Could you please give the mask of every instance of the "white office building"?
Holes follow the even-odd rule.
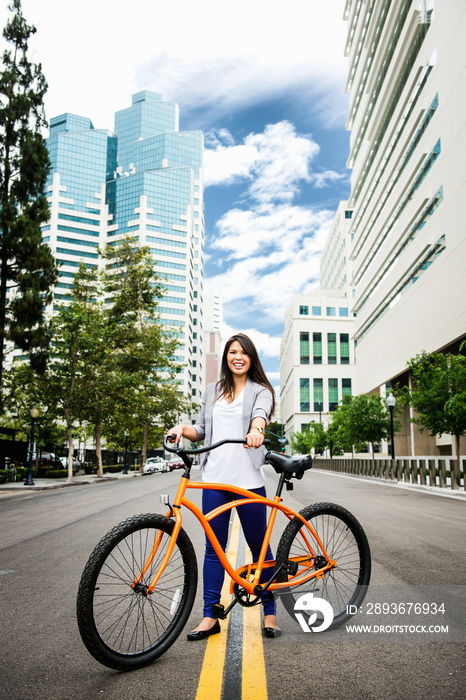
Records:
[[[347,0],[345,11],[348,27],[346,54],[349,58],[348,90],[350,99],[347,128],[352,131],[348,167],[352,169],[352,185],[348,208],[353,211],[350,230],[353,282],[356,290],[352,309],[356,314],[354,337],[357,344],[357,384],[359,393],[385,392],[387,385],[395,388],[411,381],[406,369],[407,361],[422,351],[457,350],[466,333],[466,238],[464,234],[466,215],[466,179],[464,165],[466,150],[466,53],[464,47],[466,32],[466,3],[455,0]],[[450,438],[431,438],[412,429],[406,416],[406,430],[398,439],[397,454],[451,454]]]
[[[345,290],[333,289],[319,289],[307,295],[295,295],[291,306],[287,308],[285,315],[285,328],[281,345],[281,386],[280,395],[282,420],[287,434],[299,432],[312,421],[327,423],[343,395],[356,393],[354,345],[352,339],[353,321],[350,310],[350,305]]]

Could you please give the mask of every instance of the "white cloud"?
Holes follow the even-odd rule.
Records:
[[[338,173],[334,171],[328,170],[321,173],[314,173],[313,178],[314,186],[317,188],[321,188],[329,186],[332,183],[341,180],[349,179],[349,175],[346,173]]]
[[[261,204],[267,204],[274,200],[291,201],[295,195],[299,185],[311,179],[311,163],[319,151],[319,146],[310,138],[297,134],[293,125],[286,120],[278,123],[267,125],[263,133],[250,133],[241,144],[235,144],[230,133],[224,130],[222,134],[213,135],[211,139],[215,144],[214,148],[207,148],[205,154],[205,186],[231,183],[240,180],[249,180],[247,194]]]
[[[240,221],[236,230],[231,230],[229,236],[219,240],[218,244],[227,248],[231,262],[226,270],[206,280],[206,289],[221,291],[225,314],[229,323],[252,322],[253,318],[259,328],[265,323],[282,323],[285,309],[291,302],[293,294],[306,293],[318,285],[320,256],[325,240],[333,220],[334,212],[326,211],[314,212],[310,209],[283,206],[279,208],[280,216],[276,217],[277,211],[265,216],[252,211],[246,212],[250,227],[247,231],[243,229]],[[285,226],[267,226],[267,220],[292,220],[294,213],[302,217],[302,225],[291,230]],[[267,252],[262,252],[267,232],[270,233]],[[259,230],[260,238],[256,237]]]
[[[235,143],[229,132],[211,134],[209,140],[213,147],[206,150],[206,185],[244,184],[238,205],[226,212],[216,223],[216,235],[210,243],[208,250],[210,270],[219,270],[206,280],[206,288],[221,291],[225,314],[229,323],[255,323],[257,328],[263,328],[267,324],[282,324],[285,309],[291,302],[293,294],[306,293],[318,285],[321,252],[334,217],[334,211],[293,204],[293,200],[303,188],[319,188],[345,177],[333,171],[313,172],[313,162],[320,148],[311,138],[297,134],[293,125],[288,120],[266,126],[262,134],[252,133],[245,137],[242,143]]]
[[[152,3],[147,0],[83,0],[69,5],[60,0],[22,0],[23,12],[28,22],[39,30],[30,43],[36,61],[41,62],[49,85],[46,103],[48,118],[68,111],[89,116],[97,128],[112,128],[114,111],[128,106],[131,94],[142,89],[153,90],[180,103],[182,113],[199,108],[207,110],[211,125],[216,117],[228,115],[234,110],[291,92],[330,125],[346,119],[346,101],[344,90],[347,67],[343,54],[347,27],[342,19],[345,0],[288,0],[285,9],[275,10],[268,0],[236,0],[234,10],[217,0],[207,0]],[[0,8],[0,21],[2,28],[8,15],[5,1]]]
[[[283,255],[277,263],[294,256],[300,241],[305,237],[311,235],[314,230],[321,226],[322,222],[327,220],[328,212],[315,212],[310,208],[288,205],[269,206],[266,211],[262,208],[245,210],[233,209],[227,212],[217,223],[218,235],[212,243],[212,248],[224,252],[228,259],[236,259],[243,260],[271,248]]]
[[[206,148],[204,156],[205,176],[205,186],[220,185],[218,184],[226,185],[242,179],[248,179],[251,175],[251,170],[257,157],[257,150],[251,145],[242,144],[238,145],[231,143],[232,137],[230,133],[226,132],[231,145],[225,146],[218,138],[215,148]]]

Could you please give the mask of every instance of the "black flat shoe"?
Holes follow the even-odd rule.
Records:
[[[277,638],[281,636],[282,632],[282,630],[276,628],[270,627],[263,627],[263,633],[265,637],[272,638]]]
[[[205,639],[210,636],[214,634],[220,633],[221,630],[220,625],[218,619],[210,630],[202,630],[190,632],[187,636],[188,641],[197,641]]]

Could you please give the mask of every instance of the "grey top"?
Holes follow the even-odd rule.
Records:
[[[268,388],[254,382],[248,378],[244,389],[243,412],[243,421],[244,437],[249,431],[252,420],[256,417],[263,417],[267,424],[272,409],[273,401],[272,394]],[[217,382],[207,385],[202,402],[200,415],[197,423],[193,426],[197,433],[197,440],[204,440],[205,446],[211,445],[212,436],[212,414],[215,401],[218,396],[217,387]],[[258,448],[249,450],[249,454],[255,467],[259,469],[265,462],[266,448],[262,446]],[[202,453],[201,458],[201,467],[204,466],[208,453]]]

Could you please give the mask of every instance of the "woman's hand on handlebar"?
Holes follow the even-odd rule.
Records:
[[[177,425],[167,431],[167,440],[170,442],[179,442],[181,438],[183,435],[183,430],[184,426],[182,425]]]
[[[170,442],[174,442],[178,443],[183,436],[192,442],[196,442],[198,438],[196,429],[192,426],[187,425],[179,424],[168,430],[167,435],[167,440]]]
[[[251,430],[245,437],[247,444],[243,446],[247,449],[252,448],[258,449],[263,443],[264,441],[264,436],[259,431],[255,430]]]

